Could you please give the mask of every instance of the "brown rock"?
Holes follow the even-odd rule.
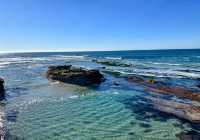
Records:
[[[152,79],[147,82],[151,84],[155,84],[158,83],[154,80]]]
[[[185,98],[193,100],[200,101],[200,93],[183,87],[179,87],[175,86],[177,87],[162,86],[160,87],[154,87],[156,88],[147,87],[146,90],[147,90],[158,93],[163,94],[171,94],[176,95],[176,96]]]
[[[133,82],[143,84],[145,83],[145,80],[142,78],[138,76],[134,76],[130,75],[132,76],[128,76],[128,78],[127,78],[129,82]]]
[[[161,94],[170,94],[180,97],[186,98],[191,100],[200,101],[200,92],[198,91],[192,90],[185,87],[175,86],[169,86],[166,84],[165,83],[153,80],[146,80],[142,77],[136,76],[130,76],[127,78],[129,82],[131,82],[139,84],[144,87],[146,91],[149,91]]]
[[[162,99],[155,98],[151,97],[147,98],[150,99],[152,102],[153,108],[163,112],[171,114],[179,118],[181,118],[189,121],[195,123],[200,123],[200,106],[196,106],[188,104],[182,103],[171,101],[166,100]]]

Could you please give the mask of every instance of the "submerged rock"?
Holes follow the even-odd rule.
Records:
[[[197,87],[200,88],[200,84],[198,84]]]
[[[176,137],[177,137],[181,140],[200,140],[200,133],[199,133],[195,131],[191,131],[193,130],[186,132],[182,132],[176,135]]]
[[[97,70],[90,70],[79,67],[74,67],[70,65],[65,65],[63,66],[50,66],[46,74],[47,78],[50,79],[59,81],[67,83],[80,85],[83,86],[87,86],[92,85],[99,84],[105,80],[102,74]]]
[[[111,75],[115,77],[119,77],[117,78],[122,77],[122,74],[118,71],[111,71],[107,69],[106,69],[104,70],[103,71],[103,72]]]
[[[171,101],[166,100],[162,99],[155,98],[151,97],[147,98],[150,99],[152,102],[153,108],[162,112],[163,112],[174,115],[175,116],[179,118],[181,118],[189,121],[193,123],[200,123],[200,106],[198,106],[182,103]]]
[[[130,75],[132,76],[128,76],[127,80],[130,82],[138,83],[141,84],[145,83],[145,81],[142,77],[136,76]]]
[[[114,83],[113,81],[113,85],[117,86],[121,85],[119,83],[115,81]]]
[[[0,80],[0,99],[4,98],[5,94],[3,93],[5,92],[4,85],[4,81],[1,77]]]
[[[110,66],[114,66],[127,67],[134,66],[131,64],[123,63],[118,60],[112,60],[114,59],[109,60],[105,59],[106,60],[99,60],[96,59],[92,61],[94,62],[105,65]]]

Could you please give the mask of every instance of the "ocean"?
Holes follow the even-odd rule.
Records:
[[[145,99],[156,95],[145,90],[139,85],[130,83],[123,77],[128,75],[136,75],[144,77],[150,77],[156,80],[163,81],[169,85],[181,86],[198,91],[200,90],[197,86],[200,82],[200,49],[192,49],[190,50],[161,50],[127,51],[79,52],[52,52],[30,53],[16,53],[0,54],[0,77],[4,77],[5,83],[6,95],[5,100],[1,101],[1,105],[4,109],[5,113],[5,118],[6,138],[10,140],[91,140],[180,140],[180,135],[184,132],[195,132],[195,136],[200,136],[200,128],[198,124],[195,124],[179,118],[171,114],[152,109],[149,104]],[[90,69],[98,69],[104,74],[106,81],[94,88],[49,81],[46,77],[45,73],[50,65],[71,65],[78,66]],[[192,104],[200,107],[199,101],[192,101],[174,96],[166,99],[167,100],[179,101],[182,103]],[[95,63],[98,61],[103,61],[116,62],[121,65],[114,66]],[[117,77],[111,74],[116,72],[121,73],[122,77]],[[131,67],[125,67],[120,64],[126,64]]]

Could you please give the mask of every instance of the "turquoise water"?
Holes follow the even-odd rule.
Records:
[[[130,52],[120,52],[74,53],[46,53],[24,54],[8,54],[0,56],[0,76],[4,77],[6,84],[6,100],[1,101],[5,103],[5,113],[6,115],[5,124],[7,131],[7,139],[12,140],[88,140],[134,140],[178,140],[177,134],[181,132],[186,132],[193,130],[199,132],[199,128],[195,127],[191,124],[168,114],[152,109],[146,97],[154,96],[144,91],[141,87],[129,83],[125,80],[121,78],[117,78],[105,73],[106,81],[96,88],[89,88],[49,81],[45,78],[45,73],[49,65],[68,64],[78,65],[83,67],[100,69],[102,65],[94,63],[92,60],[95,58],[102,59],[116,59],[122,63],[132,63],[135,67],[126,68],[120,67],[106,66],[109,71],[118,71],[124,74],[131,73],[142,75],[149,75],[154,76],[159,79],[164,80],[172,84],[183,85],[197,89],[196,85],[200,76],[200,72],[199,68],[200,64],[200,51],[195,51],[184,51],[176,56],[175,53],[169,51],[165,52]],[[119,82],[119,86],[113,85],[113,82]],[[199,105],[199,103],[194,102],[194,104]]]
[[[133,112],[125,106],[121,100],[124,98],[136,98],[133,96],[141,96],[141,93],[130,91],[126,93],[123,91],[109,91],[109,93],[97,93],[93,95],[75,96],[71,99],[60,97],[48,99],[31,103],[27,106],[22,106],[19,113],[16,122],[11,126],[10,130],[13,140],[16,136],[19,139],[35,140],[36,139],[49,139],[54,140],[79,139],[83,140],[92,139],[107,139],[111,140],[115,139],[119,140],[128,139],[143,139],[154,140],[156,139],[162,140],[170,139],[168,140],[176,139],[175,135],[180,132],[184,129],[187,130],[187,126],[183,126],[181,122],[174,118],[168,119],[164,121],[157,120],[151,116],[147,119],[141,120],[137,118],[137,113]],[[140,103],[140,99],[136,100],[131,101]],[[181,128],[175,126],[179,126],[180,124]]]

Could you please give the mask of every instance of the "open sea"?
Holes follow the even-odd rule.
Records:
[[[143,89],[139,85],[135,85],[130,83],[124,79],[115,77],[101,70],[102,64],[97,64],[94,60],[114,60],[123,64],[132,64],[132,67],[109,66],[105,66],[107,71],[114,72],[119,72],[124,75],[133,74],[143,76],[148,76],[163,80],[172,85],[177,85],[199,90],[196,85],[200,83],[200,49],[192,49],[190,50],[162,50],[140,51],[125,51],[93,52],[67,52],[21,53],[0,54],[0,77],[3,77],[5,81],[6,95],[5,100],[1,101],[1,105],[5,114],[4,124],[6,129],[6,139],[11,140],[179,140],[178,134],[182,132],[188,132],[193,131],[200,133],[199,127],[167,113],[156,111],[150,108],[144,97],[153,96]],[[49,81],[45,76],[48,66],[55,65],[68,65],[70,64],[83,67],[90,69],[99,69],[104,75],[107,80],[95,88],[84,87],[56,82]],[[200,103],[191,101],[195,105],[200,106]],[[119,85],[112,84],[115,82],[119,83]],[[176,97],[172,97],[178,100],[182,100]]]

